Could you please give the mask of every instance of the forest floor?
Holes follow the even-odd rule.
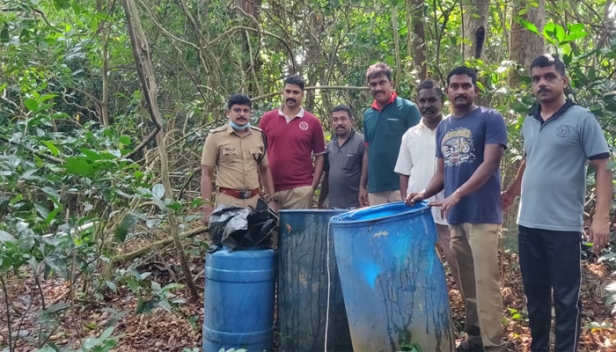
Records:
[[[120,287],[117,293],[107,290],[102,300],[92,301],[77,299],[70,294],[70,284],[57,279],[49,279],[41,282],[47,308],[58,302],[67,302],[68,306],[61,315],[59,327],[53,331],[49,340],[59,346],[77,347],[80,340],[84,342],[88,337],[98,336],[114,318],[112,309],[127,313],[115,323],[114,335],[120,335],[119,341],[113,351],[187,351],[200,350],[203,309],[203,301],[191,302],[187,289],[176,291],[188,301],[173,313],[157,307],[148,315],[138,315],[134,313],[139,299],[126,288]],[[584,280],[582,288],[583,308],[583,332],[579,351],[585,352],[604,351],[616,352],[616,323],[616,319],[606,307],[602,293],[609,277],[609,270],[602,264],[584,262]],[[18,336],[15,351],[36,351],[36,342],[39,336],[41,302],[34,279],[30,272],[23,271],[21,277],[10,277],[7,283],[13,335]],[[525,305],[517,255],[503,249],[501,256],[502,290],[505,316],[503,326],[509,351],[529,351],[530,336],[525,313]],[[147,280],[155,280],[162,286],[175,281],[179,272],[175,272],[177,261],[172,247],[168,247],[157,255],[155,260],[144,264],[144,269],[153,273]],[[463,301],[458,290],[451,288],[450,295],[456,333],[463,327],[464,315]],[[0,300],[0,351],[7,351],[8,329],[6,322],[6,302],[2,293]],[[203,292],[203,275],[204,261],[202,256],[192,256],[191,261],[192,272],[196,279],[197,287]],[[453,287],[452,278],[448,275],[448,287]],[[601,328],[596,324],[606,323]]]

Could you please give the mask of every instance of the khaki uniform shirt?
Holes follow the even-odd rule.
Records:
[[[226,188],[237,190],[252,190],[260,187],[257,160],[263,156],[260,164],[265,166],[269,165],[264,144],[263,133],[259,128],[251,126],[243,136],[239,136],[228,123],[227,125],[211,130],[206,139],[200,164],[217,168],[216,186]]]

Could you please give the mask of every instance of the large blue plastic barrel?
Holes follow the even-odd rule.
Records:
[[[278,319],[281,343],[279,351],[284,352],[324,351],[327,324],[327,352],[346,352],[353,351],[334,252],[333,240],[330,235],[328,240],[328,226],[330,218],[344,212],[329,210],[281,210],[280,215],[278,248],[279,260],[278,306]],[[329,254],[329,279],[328,276],[328,252]],[[329,290],[329,314],[328,311],[328,288]]]
[[[349,323],[354,352],[398,351],[409,350],[414,343],[422,351],[453,352],[455,342],[444,270],[434,248],[438,234],[429,208],[424,202],[410,207],[401,202],[355,210],[334,217],[331,222],[336,256]]]
[[[206,255],[203,336],[203,351],[208,352],[217,352],[222,348],[226,350],[232,348],[244,348],[251,352],[272,351],[274,304],[274,296],[276,265],[276,254],[274,250],[241,250],[229,252],[226,248]]]

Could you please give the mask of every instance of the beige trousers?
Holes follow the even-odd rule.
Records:
[[[370,193],[368,195],[369,206],[379,205],[388,203],[397,202],[402,200],[399,189],[396,191],[390,191]]]
[[[465,330],[473,342],[482,344],[485,352],[497,351],[503,351],[504,347],[502,327],[502,299],[500,289],[500,273],[498,263],[498,244],[499,224],[476,224],[465,223],[451,226],[451,249],[458,265],[462,294],[465,300],[466,318]]]
[[[287,190],[276,192],[276,196],[280,198],[280,209],[312,209],[313,205],[314,199],[313,200],[314,192],[312,186],[303,186]]]
[[[458,267],[455,257],[452,251],[450,246],[451,242],[450,235],[450,229],[448,225],[436,224],[438,239],[437,241],[442,250],[445,262],[446,262],[450,269],[455,283],[459,290],[461,288]]]

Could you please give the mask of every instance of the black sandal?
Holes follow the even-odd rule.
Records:
[[[483,352],[483,348],[481,344],[478,344],[468,339],[464,339],[458,346],[457,345],[456,352]]]

